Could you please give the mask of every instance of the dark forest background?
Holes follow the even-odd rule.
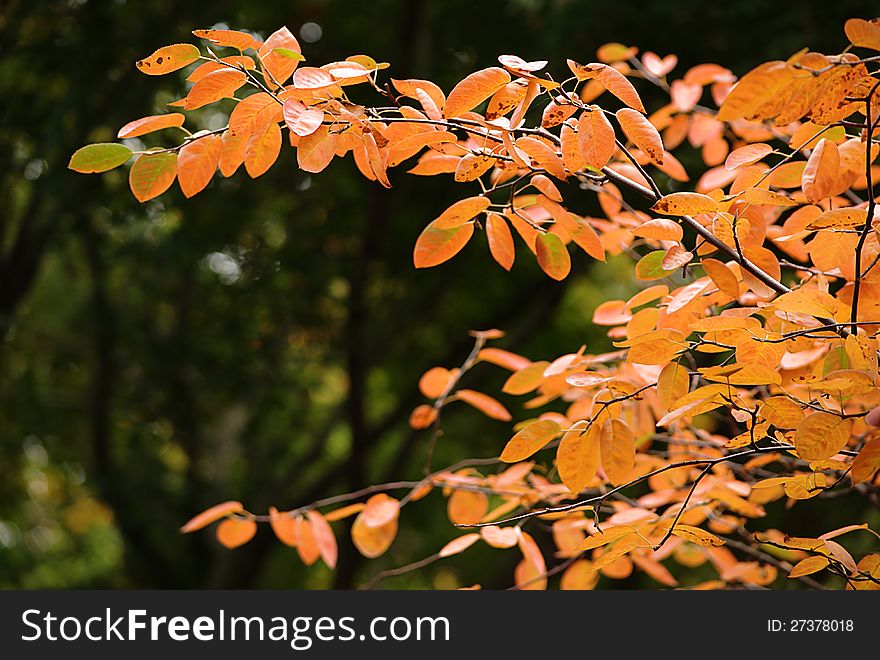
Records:
[[[365,563],[345,544],[336,574],[318,566],[308,570],[264,528],[250,545],[233,552],[222,549],[208,532],[181,537],[177,527],[192,515],[217,501],[240,498],[251,511],[290,507],[370,483],[421,475],[426,438],[407,429],[407,413],[421,401],[415,382],[426,367],[459,364],[469,350],[468,328],[502,327],[510,334],[498,345],[542,359],[606,341],[589,323],[592,307],[607,297],[626,297],[630,286],[626,260],[598,269],[581,257],[564,288],[542,275],[532,259],[522,259],[510,275],[490,263],[482,240],[442,267],[414,272],[410,252],[420,229],[462,193],[447,177],[427,179],[394,174],[389,192],[362,179],[348,158],[313,178],[297,170],[290,148],[268,174],[253,182],[242,172],[187,202],[177,189],[142,206],[128,192],[125,170],[102,176],[79,176],[65,169],[71,152],[85,143],[113,140],[120,125],[158,111],[183,92],[183,76],[152,78],[140,75],[132,63],[161,45],[193,39],[190,30],[222,24],[268,34],[285,23],[299,36],[308,59],[318,64],[361,52],[392,63],[390,76],[431,78],[449,90],[456,80],[505,53],[551,61],[551,71],[562,72],[566,57],[589,62],[600,44],[617,41],[680,57],[680,68],[713,60],[741,74],[759,62],[789,55],[802,47],[838,53],[846,17],[874,15],[877,6],[865,1],[775,3],[755,0],[600,3],[586,0],[426,1],[419,0],[228,2],[4,0],[0,13],[0,587],[353,587],[383,568],[428,556],[453,536],[439,496],[407,508],[399,538],[383,558]],[[479,582],[486,587],[510,585],[515,559],[483,547],[459,559],[384,584],[396,588],[451,587]],[[498,455],[509,428],[465,408],[451,408],[435,466],[464,457]],[[821,501],[786,512],[780,505],[764,523],[803,533],[866,516],[859,498]],[[468,385],[497,392],[503,374],[488,368],[469,375]],[[614,587],[653,586],[648,578],[638,577]]]

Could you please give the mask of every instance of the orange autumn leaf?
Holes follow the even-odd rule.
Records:
[[[614,130],[601,108],[597,106],[590,106],[590,111],[582,113],[578,120],[578,146],[587,164],[599,171],[606,166],[613,155],[616,148]]]
[[[664,158],[664,149],[661,136],[657,130],[642,113],[630,108],[622,108],[616,112],[617,119],[623,131],[629,140],[645,153],[655,164],[662,165]]]
[[[368,558],[375,558],[385,553],[392,543],[397,534],[398,522],[396,517],[391,519],[383,525],[376,527],[371,527],[365,524],[361,512],[355,520],[351,530],[352,540],[355,546],[361,554]]]
[[[439,552],[437,556],[443,558],[459,554],[464,551],[482,538],[479,533],[469,533],[456,538],[444,545]]]
[[[208,135],[194,140],[183,146],[179,153],[177,162],[178,172],[178,181],[182,191],[186,197],[192,197],[206,187],[212,178],[218,167],[223,147],[222,137],[215,135]]]
[[[510,421],[511,415],[503,405],[493,398],[486,394],[469,389],[461,389],[456,392],[455,398],[467,403],[489,417],[501,421]]]
[[[456,117],[472,109],[487,99],[511,81],[510,74],[504,69],[497,67],[491,67],[473,73],[469,75],[456,85],[447,97],[443,113],[444,117],[449,118]]]
[[[137,159],[129,172],[129,185],[134,195],[141,203],[154,198],[167,191],[173,183],[177,175],[177,153],[147,153]]]
[[[276,161],[280,153],[282,141],[282,136],[278,125],[273,122],[266,125],[264,129],[253,134],[248,141],[245,151],[244,164],[250,178],[257,178],[266,172]]]
[[[233,518],[227,518],[218,525],[216,532],[217,539],[225,547],[231,549],[238,547],[247,543],[254,537],[257,531],[257,525],[255,521]]]
[[[311,526],[312,534],[319,551],[321,557],[326,565],[330,568],[335,568],[338,556],[338,549],[336,539],[332,529],[325,517],[315,510],[309,510],[306,514],[307,519]]]
[[[426,268],[438,265],[452,258],[467,244],[474,232],[474,225],[469,223],[450,229],[444,229],[437,227],[433,222],[426,226],[416,241],[413,254],[413,261],[416,268]]]
[[[182,127],[185,120],[184,115],[179,113],[166,113],[168,114],[150,116],[129,122],[118,131],[117,138],[121,139],[137,137],[170,127]]]
[[[505,447],[500,456],[501,460],[510,463],[524,460],[539,450],[560,433],[561,429],[557,422],[549,419],[534,422],[517,432]]]
[[[148,75],[163,75],[180,69],[196,61],[201,56],[198,48],[191,44],[175,44],[157,49],[149,56],[136,62],[137,69]]]
[[[242,503],[237,501],[228,501],[213,506],[197,515],[183,525],[180,529],[181,533],[188,533],[199,530],[216,521],[235,513],[241,513],[244,509]]]
[[[509,271],[512,267],[515,259],[515,246],[511,232],[504,217],[495,213],[488,213],[486,220],[486,234],[490,252],[495,261],[505,269]]]
[[[290,547],[296,547],[298,540],[298,525],[294,517],[285,512],[280,512],[274,507],[269,507],[269,513],[270,525],[277,538],[283,543]]]
[[[565,245],[557,235],[548,232],[538,234],[535,245],[538,264],[547,275],[558,281],[565,279],[571,270],[571,262],[569,253]]]

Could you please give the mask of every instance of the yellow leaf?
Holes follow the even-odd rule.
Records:
[[[812,288],[800,288],[780,296],[773,301],[773,306],[783,312],[804,314],[819,317],[834,317],[840,305],[839,301],[828,293]]]
[[[695,544],[706,547],[719,547],[725,544],[725,540],[702,529],[689,525],[678,523],[672,530],[672,534]]]
[[[662,198],[656,202],[652,208],[653,211],[669,215],[694,215],[704,213],[711,213],[718,210],[718,203],[712,197],[698,193],[680,192],[682,193],[673,193]]]
[[[565,433],[557,451],[556,460],[557,469],[564,485],[573,493],[579,493],[594,478],[600,462],[600,440],[601,430],[594,424],[586,431],[581,427],[576,426]]]
[[[809,415],[798,425],[795,435],[794,443],[799,456],[809,461],[823,460],[832,457],[847,445],[850,437],[851,421],[826,412],[816,412]]]
[[[845,229],[864,225],[867,221],[867,210],[863,209],[841,208],[824,212],[806,225],[805,230],[836,229]]]
[[[609,418],[605,420],[600,433],[600,446],[602,466],[610,482],[614,485],[625,483],[632,472],[635,464],[635,440],[632,432],[622,420]]]
[[[505,447],[500,457],[502,461],[510,463],[524,460],[542,448],[562,431],[557,422],[549,419],[535,421],[517,432]]]

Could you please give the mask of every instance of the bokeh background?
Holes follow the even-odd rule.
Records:
[[[544,360],[586,344],[601,351],[606,338],[589,324],[592,309],[602,298],[627,296],[631,288],[626,259],[595,269],[581,254],[565,287],[550,281],[525,257],[509,275],[490,262],[484,243],[478,240],[448,265],[414,272],[410,250],[421,228],[462,192],[448,181],[393,175],[394,189],[388,192],[358,176],[349,158],[314,178],[298,171],[290,148],[267,175],[251,182],[242,172],[187,202],[177,189],[142,206],[129,193],[124,169],[104,176],[80,176],[65,169],[71,152],[85,143],[113,140],[118,128],[133,118],[164,111],[164,103],[183,95],[182,75],[157,79],[139,75],[132,63],[161,45],[192,39],[189,30],[220,24],[270,33],[285,23],[301,39],[307,59],[318,64],[361,52],[392,63],[392,76],[432,78],[448,90],[459,78],[507,53],[551,61],[551,71],[562,72],[566,57],[590,62],[598,46],[613,40],[680,57],[680,69],[705,61],[719,62],[741,74],[761,61],[789,55],[804,46],[838,53],[846,17],[871,17],[877,7],[864,1],[769,3],[763,0],[711,3],[700,0],[607,3],[589,0],[427,1],[418,0],[173,2],[4,0],[0,13],[0,588],[129,587],[350,588],[383,569],[430,555],[453,536],[439,496],[407,508],[399,537],[385,557],[366,563],[344,543],[338,572],[303,565],[264,528],[250,544],[233,552],[222,549],[208,532],[181,537],[176,530],[191,515],[220,500],[241,499],[251,511],[289,507],[372,483],[421,475],[426,438],[407,429],[408,411],[421,401],[415,383],[426,367],[459,364],[469,349],[469,328],[501,327],[510,333],[499,345]],[[515,557],[477,547],[450,565],[442,563],[382,584],[394,588],[443,588],[478,582],[489,588],[510,585]],[[464,407],[452,407],[434,465],[466,457],[497,455],[509,428]],[[863,501],[844,498],[774,512],[766,522],[799,533],[827,531],[847,507],[847,522],[868,515]],[[490,367],[470,374],[466,386],[497,392],[503,375]],[[608,587],[652,587],[649,578],[637,577]],[[698,156],[680,156],[698,176]]]

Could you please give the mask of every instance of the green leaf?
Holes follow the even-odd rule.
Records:
[[[303,55],[291,49],[282,47],[276,47],[271,51],[286,58],[291,59],[298,61],[302,61],[305,59]]]
[[[660,279],[668,275],[670,271],[667,271],[662,268],[662,262],[666,252],[665,250],[658,250],[649,253],[640,259],[635,268],[636,277],[641,280],[648,281]]]
[[[129,148],[121,144],[113,143],[97,143],[80,148],[74,153],[68,165],[69,169],[82,173],[97,173],[107,171],[122,165],[130,159],[132,152]]]

